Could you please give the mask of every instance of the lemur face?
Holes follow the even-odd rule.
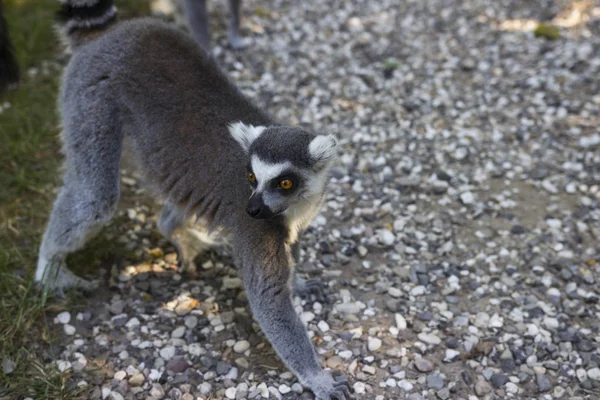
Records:
[[[230,127],[231,134],[242,146],[249,156],[249,162],[246,173],[253,192],[248,202],[247,211],[250,216],[259,219],[267,219],[283,213],[295,213],[300,209],[320,202],[324,191],[328,171],[336,155],[337,140],[332,136],[315,135],[299,128],[281,127],[254,127],[237,123]]]

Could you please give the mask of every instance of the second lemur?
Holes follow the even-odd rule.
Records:
[[[89,283],[71,273],[65,264],[66,256],[84,245],[114,214],[119,196],[119,166],[124,135],[128,136],[142,173],[158,197],[166,203],[158,224],[164,235],[176,242],[175,234],[191,218],[198,218],[205,227],[228,238],[254,316],[281,359],[319,399],[351,399],[347,381],[337,381],[324,369],[302,323],[293,308],[291,280],[299,236],[317,213],[323,201],[328,171],[336,156],[337,141],[332,135],[317,135],[303,129],[280,125],[245,97],[225,76],[205,52],[188,36],[174,28],[152,19],[141,19],[115,23],[116,11],[111,0],[63,0],[62,27],[73,50],[73,56],[65,71],[60,96],[63,131],[63,149],[66,157],[63,184],[55,202],[41,245],[35,280],[59,289],[77,285],[89,287]],[[193,256],[179,245],[184,264]]]

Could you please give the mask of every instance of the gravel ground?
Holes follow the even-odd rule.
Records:
[[[600,399],[600,291],[596,282],[600,279],[600,3],[578,2],[585,10],[581,24],[561,29],[561,38],[554,41],[534,36],[529,22],[521,32],[515,19],[569,21],[568,2],[502,0],[433,1],[409,0],[302,2],[268,0],[246,4],[244,30],[253,43],[244,53],[215,46],[216,57],[243,90],[285,123],[305,125],[319,132],[338,134],[343,150],[340,163],[333,171],[326,205],[304,237],[302,270],[328,283],[328,303],[295,299],[298,310],[327,366],[347,373],[358,399]],[[147,203],[135,174],[124,170],[125,207],[107,234],[130,251],[131,257],[104,271],[109,284],[86,304],[55,317],[56,327],[65,331],[59,366],[77,371],[100,366],[95,376],[82,375],[81,385],[89,385],[91,398],[126,399],[312,399],[280,362],[248,313],[248,306],[226,249],[202,255],[198,279],[179,275],[175,250],[155,232],[156,207]],[[224,6],[215,4],[215,44],[226,44]]]

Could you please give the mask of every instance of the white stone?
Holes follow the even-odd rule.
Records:
[[[59,371],[63,372],[71,368],[71,363],[68,361],[63,360],[59,360],[57,364]]]
[[[175,347],[169,346],[168,347],[164,347],[164,348],[160,350],[160,357],[167,361],[174,357],[175,353]]]
[[[57,318],[58,322],[62,324],[67,324],[69,323],[71,319],[71,315],[69,312],[65,311],[60,313],[59,313],[56,318]]]
[[[546,317],[543,321],[544,326],[548,329],[558,329],[559,325],[559,321],[555,318],[550,317]]]
[[[407,322],[403,315],[396,313],[395,316],[396,327],[400,330],[404,330],[407,329]]]
[[[475,200],[475,198],[472,192],[463,192],[460,196],[460,198],[463,204],[467,204],[465,205],[472,204]]]
[[[418,335],[418,339],[428,344],[434,345],[438,345],[441,344],[441,339],[436,335],[432,333],[428,333],[422,332]]]
[[[317,327],[324,333],[328,332],[330,329],[330,328],[327,322],[322,320],[317,324]]]
[[[306,324],[314,320],[315,318],[315,314],[309,311],[305,311],[300,314],[300,318],[304,324]]]
[[[394,244],[396,238],[394,234],[390,231],[386,229],[383,229],[378,232],[378,239],[381,244],[388,246],[390,246]]]
[[[195,356],[199,356],[203,354],[205,354],[206,351],[203,349],[199,343],[193,343],[188,346],[188,351],[191,355]]]
[[[505,385],[505,389],[508,393],[512,393],[514,394],[518,393],[519,389],[517,385],[515,383],[511,382],[507,382]]]
[[[234,278],[229,277],[225,277],[223,280],[223,288],[226,289],[237,289],[241,287],[242,287],[242,281],[240,278],[232,277]]]
[[[210,383],[204,382],[199,385],[198,384],[199,391],[200,389],[201,394],[205,395],[205,396],[210,394],[212,390],[212,387]]]
[[[353,302],[351,303],[347,303],[337,304],[333,307],[339,312],[349,314],[357,314],[360,312],[361,308],[360,304],[357,302]]]
[[[443,362],[451,362],[455,360],[460,354],[460,352],[456,350],[452,349],[447,349],[445,355]]]
[[[388,287],[388,294],[393,297],[396,298],[397,298],[401,297],[402,293],[402,291],[398,288],[394,287],[390,287],[389,289]]]
[[[480,312],[476,314],[476,319],[475,317],[474,325],[480,328],[485,328],[487,327],[489,323],[490,317],[487,313],[483,312]]]
[[[140,325],[140,321],[135,317],[133,317],[126,323],[126,327],[130,329],[132,329]]]
[[[589,379],[596,380],[600,380],[600,368],[596,367],[588,370],[587,371],[587,375]]]
[[[368,340],[368,349],[370,352],[374,352],[380,349],[382,345],[382,341],[380,339],[372,337],[369,337]]]
[[[69,324],[65,324],[63,327],[65,334],[70,336],[74,335],[76,331],[75,327]]]
[[[425,286],[420,285],[411,289],[410,294],[413,296],[420,296],[424,294],[425,294],[426,290]]]
[[[411,391],[413,389],[414,385],[407,380],[402,380],[397,383],[397,386],[407,392]]]
[[[231,387],[227,389],[226,388],[225,394],[228,399],[230,399],[234,400],[236,397],[237,392],[237,388],[235,387]]]
[[[115,391],[112,391],[110,395],[110,399],[113,400],[124,400],[124,397],[119,393]]]
[[[287,393],[291,392],[292,389],[288,386],[284,384],[281,384],[278,388],[279,392],[282,394],[287,394]]]
[[[198,323],[198,319],[197,317],[192,315],[193,316],[187,316],[185,319],[184,323],[187,328],[192,329],[196,327]]]
[[[236,342],[233,348],[236,353],[243,353],[250,348],[250,344],[248,341],[244,340],[242,341],[240,341]]]
[[[355,382],[353,386],[354,390],[356,394],[363,394],[365,393],[366,387],[364,383],[362,382]]]
[[[161,378],[162,374],[161,372],[155,369],[151,369],[148,378],[154,381],[160,380],[159,379]]]
[[[171,334],[171,337],[176,338],[181,338],[184,336],[186,328],[184,326],[180,326],[173,330]]]
[[[299,394],[303,393],[304,389],[302,385],[299,383],[297,382],[293,384],[291,388],[293,392]]]
[[[499,328],[503,327],[504,321],[505,320],[496,313],[494,314],[493,314],[489,321],[489,327],[494,328]]]
[[[120,381],[121,381],[126,378],[127,373],[125,371],[119,370],[121,371],[118,371],[114,374],[113,379]]]
[[[534,324],[527,324],[527,331],[525,334],[525,336],[534,337],[539,333],[539,328]]]
[[[370,365],[364,365],[362,369],[363,372],[371,375],[375,375],[377,371],[376,368]]]
[[[227,379],[235,381],[236,380],[237,380],[239,373],[239,371],[237,367],[232,367],[229,372],[225,375],[224,374],[223,379]]]

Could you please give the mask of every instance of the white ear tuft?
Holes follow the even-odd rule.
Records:
[[[318,135],[310,142],[309,149],[310,155],[315,161],[318,167],[322,167],[330,163],[336,158],[337,154],[337,138],[332,135]]]
[[[262,133],[266,128],[263,126],[258,126],[246,125],[240,121],[235,123],[231,123],[228,128],[231,135],[241,146],[247,152],[249,148],[253,141],[257,139]]]

